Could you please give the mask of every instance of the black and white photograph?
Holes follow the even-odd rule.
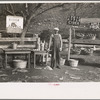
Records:
[[[46,83],[53,87],[54,86],[59,87],[61,82],[65,84],[68,83],[74,84],[75,83],[81,84],[82,83],[87,83],[91,85],[92,82],[99,83],[100,81],[100,1],[76,1],[78,2],[72,1],[60,1],[50,2],[52,1],[46,2],[34,2],[36,1],[28,2],[23,2],[17,1],[13,2],[6,2],[8,1],[2,2],[0,0],[0,82],[5,84],[10,83],[15,83],[22,84],[20,83],[29,84],[36,84],[40,83],[42,84]],[[61,93],[61,92],[57,94],[59,95]],[[67,87],[66,90],[68,93]],[[92,96],[96,97],[93,94]]]

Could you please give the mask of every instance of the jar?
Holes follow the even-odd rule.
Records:
[[[13,43],[13,49],[17,49],[17,43]]]

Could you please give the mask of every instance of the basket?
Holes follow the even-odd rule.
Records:
[[[81,52],[81,49],[73,49],[72,52],[74,54],[78,54],[78,56]]]
[[[72,59],[69,60],[69,65],[72,67],[77,67],[78,65],[78,60]]]
[[[65,63],[65,59],[61,58],[60,61],[60,65],[64,65]]]
[[[28,61],[20,60],[13,60],[13,64],[15,68],[26,68],[27,62]]]
[[[82,54],[85,55],[93,55],[93,49],[84,49],[83,51],[82,49]]]
[[[75,37],[77,38],[75,39],[83,39],[84,38],[84,34],[82,33],[77,33]]]

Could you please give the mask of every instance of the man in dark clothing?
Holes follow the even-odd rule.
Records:
[[[62,38],[60,34],[57,32],[59,32],[59,28],[54,28],[55,34],[52,34],[50,38],[49,46],[49,50],[51,50],[51,67],[54,68],[55,67],[60,68],[60,51],[62,51]]]

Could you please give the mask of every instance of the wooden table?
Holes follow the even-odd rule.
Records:
[[[33,55],[34,63],[34,69],[36,66],[36,55],[46,55],[46,66],[47,64],[48,53],[45,51],[33,51],[35,50],[32,51]]]
[[[21,49],[3,49],[4,53],[4,57],[5,65],[4,67],[6,68],[7,67],[7,63],[8,55],[18,55],[21,54],[19,55],[25,54],[23,55],[28,55],[28,68],[30,68],[30,58],[31,50]]]

